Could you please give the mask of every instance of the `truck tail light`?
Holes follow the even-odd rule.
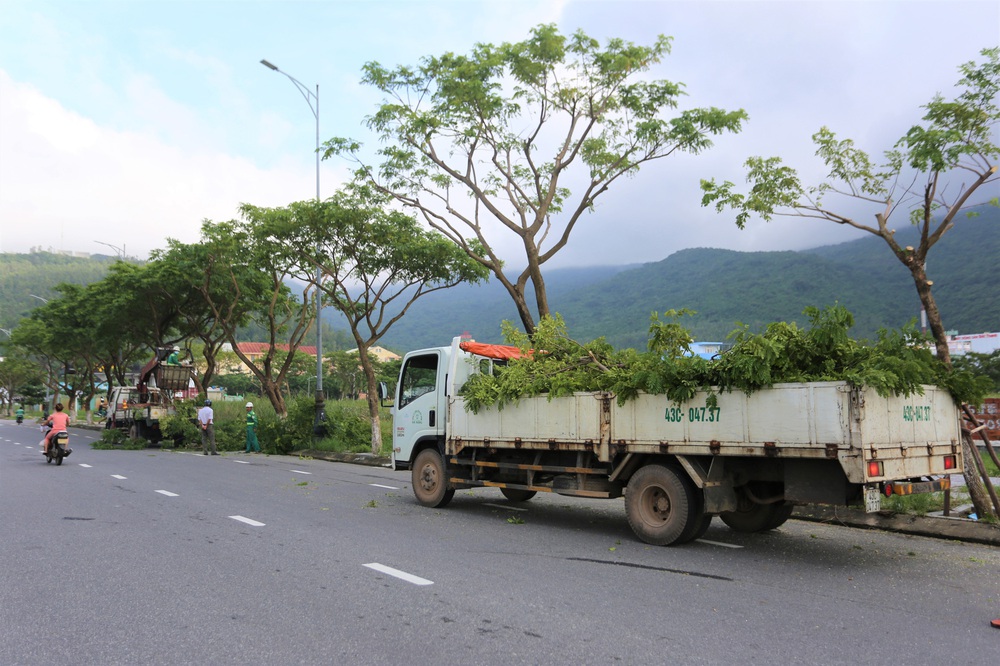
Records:
[[[868,475],[872,477],[883,476],[883,463],[880,461],[870,461],[868,464]]]
[[[944,469],[956,469],[956,456],[952,455],[944,456]]]
[[[893,487],[892,483],[886,483],[883,488],[883,493],[884,493],[886,497],[890,497],[893,493]]]

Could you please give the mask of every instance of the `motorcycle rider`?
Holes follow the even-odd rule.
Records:
[[[62,403],[58,403],[54,406],[56,411],[52,414],[44,421],[44,425],[48,425],[52,428],[46,435],[43,441],[43,454],[47,455],[52,438],[56,433],[67,431],[70,419],[68,414],[63,411],[64,407]]]
[[[16,411],[16,421],[19,426],[22,423],[24,415],[23,405],[19,405]]]

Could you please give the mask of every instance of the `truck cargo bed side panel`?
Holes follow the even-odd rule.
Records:
[[[493,407],[482,409],[476,414],[466,411],[464,400],[460,397],[453,399],[450,408],[450,426],[449,437],[467,441],[512,442],[516,440],[546,442],[572,443],[597,442],[600,438],[600,425],[601,403],[598,395],[590,393],[580,393],[572,396],[555,398],[550,401],[547,397],[525,398],[514,404],[507,405],[500,409]]]

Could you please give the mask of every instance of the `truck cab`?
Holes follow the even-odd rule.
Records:
[[[449,400],[471,375],[479,369],[475,356],[461,349],[462,337],[455,337],[450,346],[416,350],[405,355],[396,389],[395,402],[392,410],[393,422],[393,444],[392,459],[393,469],[402,470],[409,469],[416,455],[425,448],[435,448],[443,453],[446,436],[446,425]],[[480,359],[488,364],[490,359]]]

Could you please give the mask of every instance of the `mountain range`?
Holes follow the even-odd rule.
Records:
[[[697,313],[681,320],[698,341],[720,341],[741,324],[758,331],[772,321],[808,322],[802,311],[809,306],[824,307],[839,303],[855,314],[854,338],[873,338],[879,328],[898,328],[920,317],[920,305],[911,276],[880,238],[869,236],[852,241],[803,251],[745,252],[706,248],[683,249],[660,261],[638,265],[556,269],[545,272],[550,308],[564,316],[571,337],[584,342],[602,336],[615,346],[645,349],[651,313],[683,308]],[[977,218],[959,220],[929,252],[928,272],[945,327],[963,333],[1000,332],[1000,284],[994,275],[1000,262],[1000,210],[990,208]],[[447,344],[452,337],[466,333],[481,341],[501,342],[500,324],[504,319],[520,324],[512,301],[500,284],[494,281],[479,285],[463,285],[431,294],[417,301],[378,344],[397,351]],[[63,281],[85,284],[103,277],[113,258],[98,256],[84,259],[36,252],[31,254],[0,254],[0,327],[13,328],[39,301],[57,295],[51,287]],[[918,245],[917,230],[907,227],[896,234],[901,245]],[[327,307],[323,320],[336,329],[345,327],[336,312]]]
[[[564,317],[571,337],[583,341],[603,336],[616,347],[646,348],[651,313],[684,308],[697,313],[681,320],[698,341],[720,341],[742,323],[758,331],[772,321],[808,322],[802,311],[809,306],[824,307],[839,303],[855,314],[854,337],[873,338],[879,328],[898,328],[920,317],[921,306],[909,271],[896,259],[882,239],[870,236],[843,243],[800,251],[743,252],[706,248],[683,249],[658,262],[630,266],[557,269],[545,274],[551,309]],[[1000,210],[990,209],[977,218],[959,220],[929,252],[928,273],[934,283],[933,292],[946,327],[966,334],[1000,330],[1000,289],[994,274],[1000,261]],[[520,321],[509,297],[498,282],[462,286],[431,294],[417,302],[383,339],[383,346],[404,350],[444,344],[454,336],[467,332],[480,341],[499,341],[501,320]],[[916,228],[899,229],[896,237],[902,246],[919,244]]]

